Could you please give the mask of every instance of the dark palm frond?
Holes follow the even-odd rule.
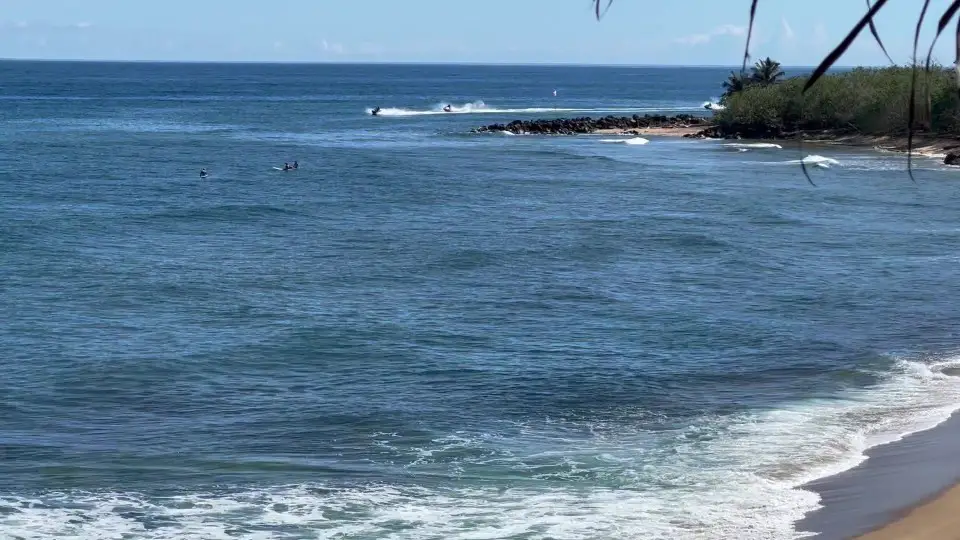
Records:
[[[929,47],[925,62],[925,70],[929,71],[933,50],[940,36],[960,8],[960,0],[954,0],[943,13],[938,22],[936,33]],[[960,39],[958,39],[957,44],[958,52],[960,52]],[[960,28],[958,26],[958,38],[960,38]],[[956,61],[960,62],[960,53]],[[957,24],[960,25],[960,20]]]
[[[758,0],[752,0],[749,17],[748,29],[741,72],[742,74],[746,69],[746,65],[750,57],[749,49],[752,36]]]
[[[960,19],[958,19],[955,40],[956,55],[955,60],[955,71],[958,90],[958,97],[960,97]]]
[[[874,22],[875,17],[889,0],[866,0],[867,12],[851,29],[841,42],[824,58],[808,78],[801,91],[803,95],[819,81],[826,72],[841,58],[865,27],[869,27],[869,31],[889,61],[893,62],[884,45]],[[929,0],[924,1],[915,29],[908,123],[908,173],[915,182],[912,171],[912,149],[916,116],[916,90],[918,70],[917,51],[919,44],[919,34],[929,7]],[[924,65],[924,72],[930,74],[933,49],[941,34],[960,10],[960,0],[953,0],[943,12],[939,20],[936,33],[929,47]],[[729,95],[737,84],[743,84],[747,61],[750,57],[749,50],[758,2],[760,0],[751,0],[748,31],[741,70],[740,83],[736,82],[733,76],[723,84]],[[958,19],[955,37],[955,84],[960,98],[960,19]],[[592,0],[596,17],[601,18],[601,5],[605,0]],[[805,165],[801,160],[801,166],[808,181],[812,182]],[[760,61],[754,69],[754,76],[764,77],[758,71]],[[607,0],[603,13],[612,6],[613,0]],[[924,92],[929,94],[929,85],[925,85]],[[781,72],[773,77],[783,76]],[[930,103],[928,94],[926,102]]]
[[[895,64],[895,63],[887,52],[878,32],[872,17],[871,17],[869,21],[869,29],[887,59],[891,64]],[[866,0],[866,3],[868,11],[869,12],[871,8],[871,0]]]
[[[912,166],[912,156],[913,140],[915,132],[916,104],[917,62],[917,52],[921,28],[926,15],[930,0],[925,0],[916,24],[913,48],[912,61],[911,86],[910,90],[908,108],[908,139],[907,168],[910,179],[915,183],[916,181],[913,175]]]
[[[933,49],[938,39],[960,7],[960,0],[954,0],[943,13],[938,22],[936,34],[935,35],[928,50],[926,61],[926,66],[929,67]],[[958,43],[958,47],[960,47],[960,43]]]
[[[853,28],[837,47],[829,53],[814,71],[803,88],[802,92],[805,92],[817,82],[825,73],[846,51],[863,29],[873,18],[880,9],[885,5],[888,0],[878,0],[868,12]]]
[[[596,20],[599,20],[602,16],[609,9],[613,2],[613,0],[607,0],[606,7],[601,11],[601,6],[602,0],[593,0]]]

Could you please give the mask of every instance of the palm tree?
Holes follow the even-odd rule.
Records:
[[[751,68],[752,73],[751,77],[752,81],[760,84],[767,85],[776,83],[778,78],[782,77],[786,74],[780,69],[781,64],[768,57],[759,61]]]
[[[729,78],[721,84],[725,90],[721,101],[725,101],[726,98],[745,89],[751,82],[751,80],[744,77],[741,74],[731,71]]]

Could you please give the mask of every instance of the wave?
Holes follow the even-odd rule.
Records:
[[[405,433],[379,432],[366,434],[366,441],[386,463],[404,466],[404,481],[367,483],[339,482],[211,487],[153,496],[137,491],[50,491],[26,494],[0,492],[0,530],[11,537],[29,539],[67,537],[79,539],[134,537],[149,540],[220,538],[276,538],[265,531],[280,531],[293,539],[322,532],[324,537],[468,538],[521,537],[568,539],[597,538],[703,538],[784,539],[797,537],[794,522],[819,506],[819,495],[803,488],[811,481],[846,470],[864,461],[869,448],[939,425],[960,405],[960,357],[929,361],[891,357],[876,368],[857,372],[875,381],[867,387],[853,387],[834,396],[783,403],[775,409],[750,410],[729,414],[703,414],[680,426],[651,422],[647,411],[629,406],[600,413],[509,421],[447,433],[411,446]],[[508,489],[494,479],[511,480]]]
[[[726,107],[716,102],[712,101],[707,101],[702,104],[701,107],[708,110],[716,111],[720,111],[725,109]]]
[[[741,149],[782,149],[781,145],[773,143],[728,143],[723,145],[723,146]]]
[[[597,142],[608,143],[617,143],[629,145],[644,145],[649,143],[649,140],[642,137],[635,137],[627,139],[601,139]]]
[[[248,222],[279,217],[299,216],[304,214],[299,209],[263,204],[223,204],[208,206],[197,206],[179,209],[163,211],[146,215],[146,219],[171,220],[181,223],[186,223],[195,221],[238,222]]]
[[[77,539],[135,537],[150,540],[218,538],[274,538],[263,531],[281,530],[292,538],[323,532],[325,537],[470,538],[514,537],[585,538],[695,538],[792,539],[798,536],[793,523],[819,506],[819,495],[803,488],[809,482],[854,467],[865,460],[868,449],[938,425],[950,417],[960,402],[960,357],[928,362],[892,357],[879,371],[868,371],[877,382],[867,387],[850,389],[835,397],[788,402],[776,409],[699,416],[685,426],[645,428],[644,411],[628,407],[611,411],[609,415],[506,422],[489,432],[474,430],[455,431],[411,448],[401,433],[370,433],[369,442],[390,463],[403,463],[409,481],[432,471],[449,471],[450,481],[380,483],[319,483],[208,488],[157,497],[134,491],[51,491],[28,494],[0,493],[0,528],[13,537],[33,540],[68,536]],[[506,489],[487,480],[499,476],[529,478]]]
[[[673,107],[610,107],[588,108],[540,107],[510,108],[496,108],[478,100],[458,105],[450,104],[451,108],[449,112],[443,109],[448,104],[440,103],[428,109],[415,109],[395,107],[382,107],[376,116],[391,117],[403,117],[466,114],[525,114],[548,113],[620,113],[625,114],[644,113],[662,111],[690,111],[699,110],[698,107],[683,106]],[[367,115],[372,115],[372,108],[365,109]]]
[[[780,162],[773,162],[769,164],[786,165],[798,165],[802,163],[806,165],[813,166],[821,168],[828,169],[832,166],[840,166],[841,162],[836,159],[819,155],[809,155],[799,160],[791,160]]]
[[[145,118],[104,118],[88,119],[62,118],[43,118],[37,119],[5,121],[2,123],[16,125],[27,131],[58,132],[115,132],[138,133],[176,134],[201,134],[225,132],[243,129],[241,126],[226,124],[209,124]]]
[[[379,111],[378,116],[393,117],[465,114],[518,113],[563,112],[569,112],[576,111],[576,109],[560,108],[525,108],[501,109],[488,106],[481,100],[457,105],[450,104],[450,110],[445,112],[444,107],[448,104],[437,104],[429,109],[414,109],[387,107],[383,108]],[[372,114],[373,108],[366,108],[367,114]]]
[[[811,165],[823,168],[830,168],[830,166],[839,166],[841,162],[835,159],[819,155],[809,155],[800,160],[796,160],[793,162],[797,164],[802,163],[807,165]]]

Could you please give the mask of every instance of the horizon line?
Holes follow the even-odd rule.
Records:
[[[741,64],[663,64],[599,63],[533,62],[490,62],[468,61],[309,61],[233,60],[176,60],[106,59],[65,58],[61,59],[45,58],[16,58],[0,57],[0,62],[73,63],[134,64],[175,64],[198,65],[344,65],[367,66],[467,66],[506,67],[592,67],[649,68],[707,68],[740,70]],[[889,67],[886,65],[834,65],[831,69],[845,69],[861,67]],[[781,64],[785,68],[815,69],[817,65],[797,65]]]

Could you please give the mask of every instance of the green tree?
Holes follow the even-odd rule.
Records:
[[[724,89],[724,93],[720,101],[723,102],[729,97],[736,93],[743,91],[748,86],[751,81],[743,77],[741,74],[731,71],[730,75],[727,80],[722,83]]]
[[[751,68],[752,73],[750,78],[754,82],[760,84],[767,85],[777,83],[779,78],[785,76],[784,72],[781,68],[781,64],[769,57],[759,61]]]

